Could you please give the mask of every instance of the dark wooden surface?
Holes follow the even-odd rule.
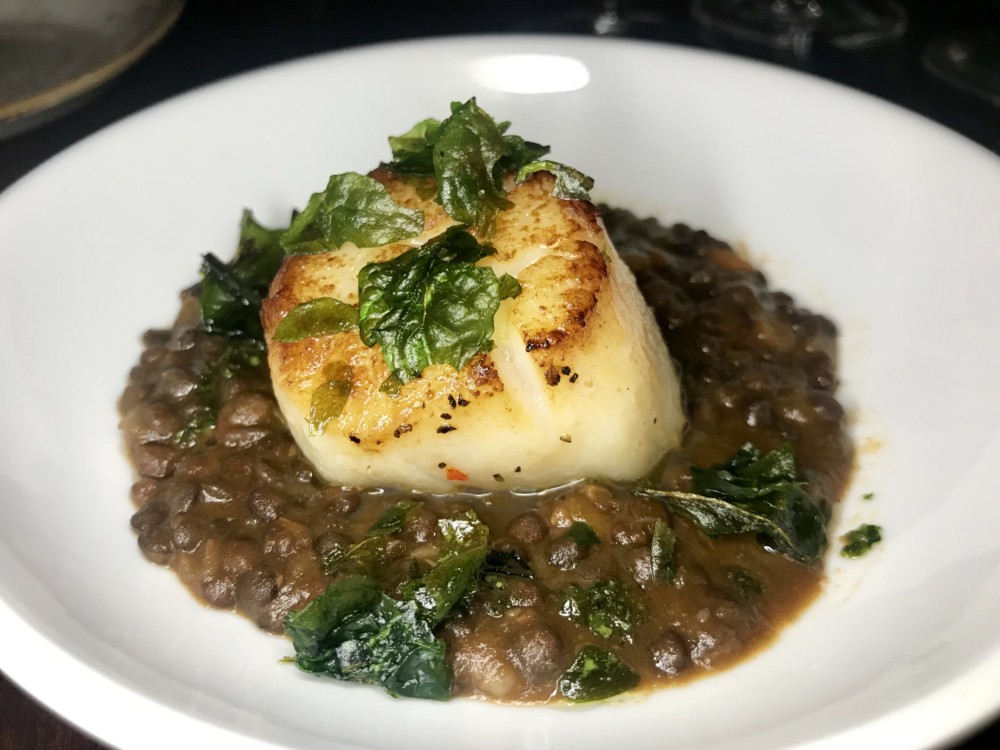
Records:
[[[260,66],[313,53],[379,41],[445,34],[559,30],[563,14],[586,7],[586,0],[506,0],[501,3],[475,3],[456,0],[418,4],[396,1],[349,3],[342,0],[190,0],[176,26],[151,53],[84,104],[59,119],[0,143],[0,190],[66,146],[131,113],[193,87]],[[1000,154],[1000,109],[954,91],[930,77],[920,63],[920,53],[931,39],[953,31],[988,27],[1000,33],[1000,4],[995,0],[904,1],[911,13],[911,28],[902,40],[871,51],[848,53],[818,44],[811,59],[803,64],[763,49],[738,45],[703,33],[689,18],[686,0],[632,3],[636,12],[656,11],[664,23],[656,27],[637,23],[628,35],[693,46],[712,47],[794,66],[888,99],[946,125]],[[48,712],[0,674],[0,750],[94,750],[103,747]],[[964,750],[992,749],[1000,738],[1000,720],[957,745]]]

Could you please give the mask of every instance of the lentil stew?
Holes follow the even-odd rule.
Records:
[[[267,632],[284,633],[289,617],[332,586],[366,575],[396,597],[447,555],[446,521],[471,512],[488,528],[487,554],[475,586],[433,630],[449,677],[446,694],[509,702],[604,698],[601,685],[578,692],[589,668],[611,658],[623,687],[650,688],[672,684],[729,666],[768,642],[820,590],[822,563],[804,564],[767,550],[752,533],[712,538],[656,498],[634,494],[632,487],[586,480],[537,493],[495,491],[437,497],[388,488],[359,489],[327,486],[316,476],[281,420],[262,353],[201,329],[196,290],[186,292],[174,327],[145,333],[144,350],[120,401],[125,446],[139,476],[132,489],[139,548],[152,562],[170,567],[196,596],[211,606],[237,610]],[[688,423],[681,448],[666,457],[653,483],[664,490],[689,491],[693,468],[719,464],[748,442],[767,452],[789,444],[809,496],[828,518],[851,470],[852,448],[836,391],[836,329],[831,320],[798,307],[789,295],[769,290],[764,276],[724,243],[679,223],[668,228],[620,209],[603,207],[604,221],[621,255],[633,271],[681,373]]]

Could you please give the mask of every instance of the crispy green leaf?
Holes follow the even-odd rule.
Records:
[[[359,274],[360,315],[359,326],[361,340],[368,346],[381,345],[384,360],[395,378],[404,383],[420,375],[430,364],[447,364],[459,370],[476,354],[490,348],[495,316],[500,300],[500,286],[493,269],[472,264],[495,251],[492,247],[481,244],[462,227],[452,227],[423,246],[410,250],[387,262],[367,264]]]
[[[561,676],[558,681],[559,692],[571,702],[586,702],[606,699],[627,691],[637,686],[639,682],[639,675],[614,654],[592,645],[585,645],[579,652],[572,665]]]
[[[336,250],[344,243],[351,242],[360,247],[375,247],[399,241],[419,234],[423,228],[423,212],[405,208],[397,204],[384,186],[372,178],[356,173],[345,173],[331,176],[325,191],[312,195],[305,209],[294,218],[289,228],[280,238],[281,245],[288,254],[312,254]]]
[[[393,159],[388,166],[394,171],[405,174],[426,177],[434,176],[433,151],[433,145],[439,132],[441,123],[432,117],[418,123],[406,133],[400,136],[390,136],[388,140],[393,154]]]
[[[524,165],[541,159],[552,150],[547,146],[525,140],[519,136],[505,134],[504,137],[510,150],[509,154],[502,160],[503,169],[517,174]]]
[[[296,650],[295,664],[304,671],[338,679],[380,685],[393,696],[445,700],[450,696],[451,676],[445,661],[445,643],[434,636],[428,623],[419,615],[416,602],[392,600],[373,581],[363,576],[354,576],[333,584],[322,594],[301,610],[287,614],[284,624]]]
[[[672,528],[662,520],[657,520],[654,527],[651,543],[651,560],[655,580],[663,582],[670,582],[674,580],[676,573],[674,554],[676,543],[676,536]]]
[[[184,447],[194,444],[204,433],[215,427],[221,402],[221,394],[223,383],[238,372],[258,367],[262,364],[265,354],[262,343],[254,339],[244,338],[230,339],[218,357],[205,361],[194,390],[198,407],[189,417],[187,422],[174,436],[174,442]]]
[[[419,565],[412,558],[404,557],[400,558],[388,552],[388,544],[391,540],[391,536],[366,537],[346,550],[325,554],[321,560],[323,571],[330,576],[343,576],[360,575],[365,576],[376,582],[383,591],[394,592],[420,575]]]
[[[520,283],[511,275],[504,273],[499,277],[498,281],[499,285],[498,290],[500,300],[511,298],[515,298],[520,295],[522,289]]]
[[[475,227],[481,236],[489,233],[498,213],[510,207],[503,181],[506,174],[513,173],[518,183],[537,171],[550,171],[556,179],[552,194],[560,198],[589,200],[588,191],[593,185],[593,180],[577,170],[561,163],[542,159],[550,152],[549,147],[507,133],[510,122],[498,123],[478,106],[474,98],[464,103],[452,102],[451,116],[442,122],[432,119],[420,121],[408,133],[388,139],[394,156],[388,167],[398,173],[425,178],[435,178],[437,185],[437,200],[453,219]]]
[[[511,153],[511,147],[493,119],[477,105],[474,98],[462,104],[453,103],[451,116],[442,122],[433,145],[433,164],[438,183],[438,200],[452,218],[464,224],[472,225],[482,234],[488,233],[498,213],[512,206],[502,187],[503,167],[500,160]]]
[[[563,590],[559,603],[559,614],[564,617],[582,623],[598,636],[607,639],[614,637],[625,642],[631,642],[633,632],[639,616],[638,607],[622,584],[616,580],[601,580],[586,588],[572,585]]]
[[[534,574],[529,565],[517,551],[512,549],[508,550],[491,549],[487,554],[481,572],[485,574],[495,574],[525,578],[533,578]]]
[[[438,524],[443,541],[438,562],[421,580],[409,588],[407,592],[421,608],[423,615],[433,626],[443,621],[458,603],[475,589],[480,571],[487,554],[488,529],[471,510],[456,517],[439,519]]]
[[[420,503],[410,500],[402,500],[384,511],[379,518],[366,532],[366,537],[374,537],[397,533],[401,531],[407,519],[416,509],[420,507]]]
[[[312,393],[308,422],[310,435],[314,436],[323,434],[328,424],[342,414],[351,392],[351,372],[348,364],[341,362],[336,362],[327,366],[324,373],[327,380]]]
[[[563,199],[590,200],[589,191],[593,186],[594,182],[592,178],[573,168],[558,162],[547,160],[537,160],[524,165],[517,171],[516,180],[519,184],[537,171],[545,171],[551,173],[555,178],[555,183],[552,190],[552,195]]]
[[[209,252],[202,262],[199,298],[203,327],[207,332],[232,337],[242,337],[263,341],[263,333],[259,317],[261,301],[285,256],[278,241],[283,230],[270,230],[257,223],[250,211],[244,210],[241,220],[239,241],[233,260],[227,264]]]
[[[842,536],[844,544],[841,550],[841,555],[848,558],[857,558],[869,552],[874,545],[882,540],[880,525],[863,524]]]
[[[478,588],[484,610],[492,617],[500,617],[515,605],[511,590],[512,582],[518,579],[531,579],[535,577],[529,565],[515,549],[490,549],[479,571],[480,580]]]
[[[274,332],[274,339],[280,342],[293,342],[306,338],[313,338],[358,329],[358,312],[357,308],[330,297],[320,297],[297,305],[280,321]]]
[[[584,548],[593,546],[600,543],[600,538],[590,525],[581,521],[575,521],[569,527],[565,536]]]
[[[340,550],[324,555],[321,562],[325,573],[330,576],[341,575],[363,575],[375,581],[384,591],[391,592],[398,590],[404,584],[420,575],[418,566],[415,570],[413,558],[400,558],[388,553],[388,546],[395,534],[401,531],[407,519],[421,504],[415,501],[405,500],[387,509],[368,530],[365,537],[345,550]]]
[[[757,533],[766,547],[799,562],[811,563],[819,559],[827,543],[826,520],[820,507],[811,500],[795,477],[795,465],[790,446],[784,445],[763,457],[755,446],[747,443],[729,461],[706,469],[692,468],[692,492],[669,491],[646,487],[637,487],[635,493],[661,500],[672,510],[685,516],[702,531],[712,537],[744,533]]]

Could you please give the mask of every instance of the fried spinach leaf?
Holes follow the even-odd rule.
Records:
[[[487,549],[488,529],[471,510],[454,518],[438,519],[442,540],[439,562],[423,576],[403,587],[398,599],[388,596],[373,579],[365,575],[352,575],[331,585],[324,593],[301,610],[287,614],[284,624],[296,650],[295,662],[301,670],[340,679],[381,685],[391,695],[442,700],[450,696],[451,676],[445,660],[446,645],[432,630],[449,616],[458,604],[475,589]],[[404,501],[392,507],[369,529],[367,537],[333,563],[339,573],[348,562],[362,567],[377,562],[387,537],[400,530],[416,503]]]
[[[437,138],[441,124],[437,119],[429,118],[419,122],[408,132],[400,136],[390,136],[388,140],[394,158],[388,165],[391,170],[404,174],[426,177],[434,176],[433,145]]]
[[[324,556],[322,563],[326,575],[364,575],[378,582],[384,590],[393,591],[408,580],[419,576],[419,569],[415,573],[407,560],[392,559],[386,552],[386,546],[393,536],[402,530],[408,518],[422,504],[411,500],[404,500],[387,508],[367,531],[365,537],[348,549]]]
[[[516,181],[520,183],[536,172],[543,171],[551,173],[556,179],[552,191],[553,196],[564,199],[590,200],[589,191],[593,186],[594,182],[592,178],[573,168],[555,161],[545,160],[537,160],[523,165],[517,172]]]
[[[420,607],[428,621],[435,625],[443,621],[456,605],[476,588],[479,574],[487,553],[488,529],[471,510],[456,517],[439,519],[438,524],[440,533],[443,540],[437,564],[421,579],[409,587],[407,593]]]
[[[479,571],[480,579],[478,589],[485,610],[490,616],[499,617],[515,605],[512,596],[512,581],[535,578],[530,566],[517,551],[511,549],[507,550],[491,549],[487,554],[484,562]]]
[[[408,517],[420,506],[419,502],[408,500],[402,500],[385,510],[376,522],[366,532],[366,537],[374,537],[397,533],[401,531]]]
[[[202,263],[199,298],[203,328],[209,333],[236,338],[242,337],[262,341],[263,333],[260,321],[260,304],[285,255],[278,240],[283,230],[270,230],[257,223],[250,211],[244,210],[240,224],[240,234],[237,249],[232,261],[225,263],[211,253],[205,255]]]
[[[398,205],[383,185],[370,177],[356,173],[344,173],[331,176],[324,191],[312,195],[305,209],[295,217],[287,230],[281,235],[280,244],[289,255],[312,254],[336,250],[344,243],[351,242],[360,247],[376,247],[418,235],[423,230],[423,212]]]
[[[533,578],[534,574],[529,565],[516,550],[506,550],[490,549],[487,554],[481,572],[485,574],[494,574],[525,578]]]
[[[413,601],[397,601],[386,595],[370,578],[353,576],[333,584],[322,594],[301,610],[287,614],[284,624],[296,650],[295,663],[303,671],[344,680],[380,685],[393,696],[443,700],[450,696],[451,676],[445,660],[445,643],[433,634],[432,627],[421,615],[419,606]]]
[[[842,536],[843,546],[841,550],[841,555],[848,558],[857,558],[869,552],[874,545],[882,540],[880,525],[863,524]]]
[[[562,591],[559,606],[559,614],[564,617],[582,623],[598,636],[607,639],[614,637],[626,642],[631,642],[633,631],[639,617],[638,607],[622,584],[616,580],[601,580],[586,588],[572,585]]]
[[[581,521],[575,521],[569,527],[565,536],[573,541],[582,548],[586,548],[600,544],[600,538],[590,525]]]
[[[795,477],[795,464],[791,448],[787,443],[762,457],[758,448],[748,442],[729,461],[706,469],[692,468],[692,492],[669,491],[646,487],[636,487],[635,493],[661,500],[672,510],[686,517],[702,531],[712,538],[733,534],[756,533],[767,548],[805,564],[818,560],[827,544],[826,519],[821,509],[807,494]]]
[[[558,679],[558,691],[571,702],[586,702],[606,699],[627,691],[637,686],[639,682],[639,675],[613,653],[591,645],[585,645],[579,652],[573,663]]]
[[[333,362],[324,369],[325,381],[315,389],[312,395],[308,420],[309,432],[311,436],[317,436],[323,434],[329,422],[337,418],[341,415],[350,395],[352,378],[350,366],[343,362]]]
[[[499,126],[510,149],[510,153],[504,158],[502,165],[505,170],[512,172],[516,175],[525,165],[540,160],[551,151],[550,147],[528,141],[519,136],[506,134],[510,124],[508,121]]]
[[[499,212],[511,206],[502,185],[503,171],[502,158],[511,154],[511,147],[494,120],[471,99],[463,104],[453,103],[451,116],[441,123],[434,140],[432,154],[434,172],[438,182],[438,200],[452,218],[462,223],[474,226],[481,234],[487,234]]]
[[[676,573],[676,567],[674,555],[676,543],[676,536],[672,528],[662,520],[657,520],[654,527],[651,543],[651,561],[655,580],[663,582],[670,582],[674,580]]]
[[[491,348],[495,314],[503,297],[498,279],[491,268],[475,266],[475,262],[495,252],[491,246],[481,244],[461,226],[451,228],[421,247],[410,250],[387,262],[367,264],[359,274],[360,315],[359,320],[360,337],[367,346],[381,345],[384,359],[394,377],[403,384],[418,376],[431,364],[447,364],[459,370],[476,354]]]
[[[234,338],[227,342],[225,347],[217,357],[206,362],[201,370],[195,390],[197,406],[184,425],[174,436],[173,441],[184,448],[191,445],[203,434],[216,426],[221,400],[221,393],[224,382],[240,371],[257,367],[262,364],[265,354],[262,343],[254,339],[242,338]]]
[[[357,308],[330,297],[319,297],[297,305],[280,321],[274,332],[274,340],[286,343],[293,342],[306,338],[313,338],[358,329],[358,312]]]
[[[549,147],[528,141],[519,136],[507,134],[510,122],[498,123],[476,103],[474,98],[464,103],[452,102],[450,116],[442,122],[432,119],[423,120],[403,135],[388,138],[394,156],[388,167],[398,173],[421,177],[435,177],[437,182],[437,199],[453,219],[474,227],[482,235],[488,234],[499,212],[511,207],[503,185],[504,175],[514,173],[520,182],[535,171],[544,170],[552,172],[557,177],[553,195],[563,198],[586,198],[593,181],[578,171],[560,163],[541,160],[550,151]]]

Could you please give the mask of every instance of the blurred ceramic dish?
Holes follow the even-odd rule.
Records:
[[[0,7],[0,137],[8,137],[55,117],[137,61],[169,30],[181,12],[185,0],[6,0]]]
[[[997,158],[940,127],[874,99],[790,72],[727,57],[643,43],[556,37],[489,37],[430,40],[348,51],[278,66],[188,94],[130,118],[70,148],[0,195],[1,326],[0,413],[0,668],[51,707],[109,743],[130,748],[467,748],[474,726],[476,747],[736,749],[924,746],[945,741],[984,721],[1000,704],[1000,480],[1000,349],[996,346],[1000,168]],[[198,606],[171,573],[145,562],[128,527],[130,470],[121,452],[115,405],[145,328],[171,322],[179,290],[194,280],[201,252],[230,252],[244,205],[267,224],[286,220],[293,201],[323,185],[331,172],[369,167],[387,154],[385,136],[475,93],[485,108],[596,177],[595,196],[668,221],[683,220],[745,245],[775,285],[834,318],[842,328],[842,398],[855,412],[860,465],[833,530],[835,536],[865,520],[883,525],[887,541],[859,562],[828,554],[828,585],[822,597],[769,648],[733,670],[649,697],[576,710],[393,700],[373,688],[316,680],[279,661],[292,647],[238,617]]]

